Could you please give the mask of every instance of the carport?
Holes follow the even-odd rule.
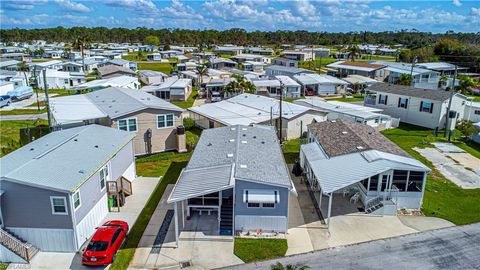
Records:
[[[185,221],[187,217],[190,218],[192,211],[198,212],[200,217],[204,213],[209,215],[213,212],[217,212],[218,228],[220,234],[222,209],[228,209],[234,206],[228,204],[234,200],[229,198],[224,198],[224,192],[233,188],[233,165],[224,165],[206,168],[183,169],[175,186],[167,201],[169,204],[174,203],[174,209],[175,233],[175,239],[177,247],[179,242],[178,209],[178,203],[181,203],[182,224],[182,228],[185,228]],[[232,191],[231,196],[234,196]]]

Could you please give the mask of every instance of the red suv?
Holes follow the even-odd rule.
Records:
[[[107,265],[113,262],[116,254],[126,237],[129,228],[126,222],[118,220],[113,220],[105,223],[96,230],[84,252],[82,258],[82,264],[87,265],[92,265],[96,266],[101,265]]]

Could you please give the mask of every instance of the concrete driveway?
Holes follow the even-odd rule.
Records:
[[[263,269],[270,269],[271,265],[277,263],[308,266],[312,269],[350,269],[354,270],[371,269],[468,269],[480,269],[480,223],[468,225],[435,230],[404,236],[369,242],[356,245],[351,245],[266,261],[229,267],[224,269],[250,270]]]
[[[116,219],[126,220],[130,227],[133,225],[159,180],[158,178],[154,178],[138,177],[132,184],[133,195],[127,197],[125,205],[121,208],[121,212],[109,212],[105,218],[104,221]],[[41,252],[39,252],[33,259],[29,265],[19,264],[10,264],[9,269],[54,269],[58,270],[65,269],[108,269],[108,267],[86,267],[81,264],[81,255],[77,253]]]
[[[476,174],[474,171],[480,172],[480,159],[462,151],[463,152],[443,152],[436,148],[414,148],[414,150],[418,152],[427,159],[448,179],[462,188],[467,189],[471,189],[480,188],[480,175]]]
[[[8,106],[1,108],[0,109],[2,111],[8,111],[16,109],[29,109],[36,110],[38,106],[33,106],[29,107],[29,105],[34,104],[36,104],[37,100],[37,97],[35,93],[30,97],[31,98],[21,100],[19,101],[13,102]],[[40,102],[45,100],[45,94],[39,92],[38,97],[38,101],[40,101]],[[50,99],[51,98],[57,95],[55,94],[53,95],[49,95]],[[44,108],[40,105],[40,109]]]
[[[305,183],[301,182],[301,177],[291,176],[298,194],[298,197],[291,195],[290,199],[289,214],[289,230],[287,236],[288,246],[287,255],[297,254],[346,245],[354,244],[409,234],[416,233],[422,231],[454,226],[451,222],[441,219],[432,217],[416,216],[380,216],[368,215],[360,212],[344,214],[345,207],[335,203],[336,196],[340,197],[338,201],[342,199],[342,194],[335,194],[332,206],[332,215],[331,219],[330,232],[328,232],[327,227],[323,221],[318,215],[314,208]],[[326,212],[325,202],[322,206],[322,213]]]
[[[181,218],[182,218],[180,206],[179,209],[179,227],[180,233],[178,249],[175,243],[175,236],[174,221],[166,217],[173,212],[173,205],[167,204],[167,199],[175,185],[168,185],[143,235],[137,248],[133,259],[129,266],[129,269],[158,269],[162,268],[175,269],[180,269],[180,263],[187,262],[195,269],[211,269],[244,263],[240,259],[233,254],[233,237],[217,235],[216,227],[218,222],[216,218],[216,214],[204,214],[201,218],[192,216],[190,220],[185,222],[185,228],[183,228]],[[160,236],[164,234],[165,237]]]

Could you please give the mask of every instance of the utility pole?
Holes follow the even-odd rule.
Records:
[[[48,123],[49,129],[51,129],[51,117],[49,103],[48,88],[46,78],[46,69],[43,69],[43,78],[45,93],[45,102],[47,111]]]
[[[34,87],[36,88],[35,93],[36,91],[37,106],[37,110],[40,111],[39,100],[38,89],[39,89],[38,85],[36,69],[36,66],[34,66],[34,71],[33,71],[35,83]]]
[[[281,143],[283,139],[282,134],[282,108],[283,90],[284,84],[280,79],[280,96],[279,115],[279,137],[280,143]]]
[[[417,60],[417,56],[414,56],[412,59],[412,63],[410,75],[411,83],[409,84],[413,87],[414,86],[413,71],[414,66]]]
[[[451,89],[448,106],[446,113],[446,118],[444,132],[444,137],[446,137],[447,131],[448,128],[449,130],[449,134],[448,139],[449,143],[451,139],[451,131],[449,128],[449,122],[451,107],[453,97],[455,93],[455,84],[457,73],[457,66],[455,63],[455,69],[454,76]]]

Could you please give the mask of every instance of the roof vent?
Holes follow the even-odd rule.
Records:
[[[256,139],[258,137],[254,136],[253,135],[253,139]]]
[[[335,120],[331,120],[332,123],[335,123],[337,121]]]
[[[229,142],[235,142],[235,139],[230,139]]]
[[[99,146],[97,145],[93,146],[96,148],[99,148]]]
[[[207,146],[212,146],[212,143],[208,143]]]
[[[342,134],[348,134],[348,132],[346,131],[342,131]]]
[[[241,135],[244,137],[246,137],[246,134]]]
[[[32,151],[35,149],[33,148],[28,149],[31,151]]]
[[[79,173],[83,174],[84,172],[84,170],[79,170]]]
[[[241,163],[240,168],[245,169],[247,168],[247,165],[243,164],[242,165]]]
[[[361,150],[365,148],[362,146],[359,146],[355,147],[359,150]]]
[[[233,131],[237,129],[234,127],[231,128],[232,132]]]
[[[261,144],[265,144],[265,141],[262,141]]]
[[[247,141],[241,141],[242,144],[247,144]]]
[[[79,139],[74,139],[75,142],[79,141],[77,140]]]
[[[226,155],[228,156],[226,157],[232,158],[234,156],[232,155],[234,154],[230,153]]]
[[[248,129],[246,128],[242,128],[242,130],[246,131]]]

